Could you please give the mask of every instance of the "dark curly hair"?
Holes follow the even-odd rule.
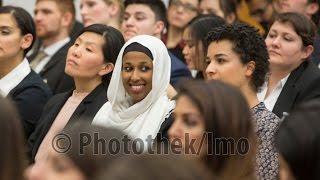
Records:
[[[206,40],[205,46],[206,50],[207,50],[210,43],[216,41],[228,40],[228,41],[232,42],[233,46],[233,51],[238,54],[243,64],[246,64],[251,61],[255,61],[255,69],[252,75],[251,84],[255,91],[259,91],[259,89],[264,83],[266,79],[267,74],[269,71],[269,60],[268,62],[269,57],[266,45],[264,40],[262,36],[258,32],[258,30],[253,27],[246,24],[240,23],[235,23],[230,25],[224,25],[215,29],[208,33]]]

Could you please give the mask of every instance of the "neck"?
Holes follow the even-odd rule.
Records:
[[[68,37],[69,37],[69,34],[66,32],[62,32],[58,34],[58,35],[45,38],[42,39],[43,43],[42,44],[44,48],[45,48],[55,43]]]
[[[183,29],[178,28],[171,26],[170,26],[168,30],[167,46],[168,48],[172,48],[176,46],[181,40],[182,39]]]
[[[250,89],[249,85],[247,85],[245,86],[240,88],[240,89],[242,93],[246,99],[249,105],[250,109],[257,105],[258,103],[259,105],[259,100],[258,100],[256,92],[251,88]]]
[[[80,92],[87,92],[89,93],[93,91],[98,85],[102,83],[102,82],[101,78],[90,79],[82,78],[74,78],[75,86],[75,91]]]
[[[22,62],[23,58],[23,52],[21,53],[17,56],[13,58],[10,59],[0,60],[0,79],[7,75],[8,74],[16,67]]]
[[[273,88],[279,81],[287,76],[291,71],[290,70],[284,71],[286,70],[275,69],[271,69],[270,72],[270,76],[268,82],[268,89],[273,89]]]
[[[107,23],[107,25],[112,27],[118,30],[120,30],[120,21],[119,23],[118,19],[111,19],[113,20],[109,20],[111,21]]]

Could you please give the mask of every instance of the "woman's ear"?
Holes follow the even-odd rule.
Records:
[[[304,47],[304,51],[303,49],[304,52],[302,56],[302,59],[307,59],[312,53],[314,49],[315,48],[311,45],[306,46],[308,47]]]
[[[22,49],[26,49],[30,47],[33,41],[33,36],[31,34],[27,34],[23,36],[21,43],[21,47]]]
[[[256,63],[253,61],[251,61],[247,63],[246,67],[247,67],[245,72],[245,76],[250,77],[251,77],[255,70]]]
[[[98,73],[101,77],[102,76],[108,74],[113,71],[114,67],[114,64],[110,63],[105,63],[107,64],[104,64],[102,68]]]

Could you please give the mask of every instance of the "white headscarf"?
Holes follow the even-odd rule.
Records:
[[[109,101],[103,105],[94,118],[93,123],[94,124],[102,125],[108,127],[113,127],[123,131],[134,138],[140,138],[144,141],[150,134],[154,139],[158,132],[162,123],[163,123],[166,117],[168,117],[170,112],[175,106],[174,102],[169,100],[167,96],[166,91],[170,81],[171,61],[167,48],[161,40],[152,36],[144,35],[139,35],[129,40],[122,48],[118,56],[107,93]],[[123,52],[127,46],[134,42],[137,42],[150,50],[153,57],[153,65],[152,88],[148,95],[144,99],[137,103],[132,105],[132,102],[123,85],[121,74],[122,66]]]

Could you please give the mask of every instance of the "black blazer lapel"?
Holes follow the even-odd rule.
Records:
[[[91,122],[93,119],[95,115],[101,107],[107,100],[107,88],[102,84],[100,84],[80,103],[71,117],[67,124],[67,126],[76,122],[80,119],[82,120],[89,121]]]
[[[303,74],[306,64],[304,63],[303,62],[300,66],[293,71],[292,71],[287,80],[276,102],[272,112],[276,114],[277,116],[281,118],[282,117],[284,112],[290,112],[300,92],[301,88],[298,81],[302,74]]]

